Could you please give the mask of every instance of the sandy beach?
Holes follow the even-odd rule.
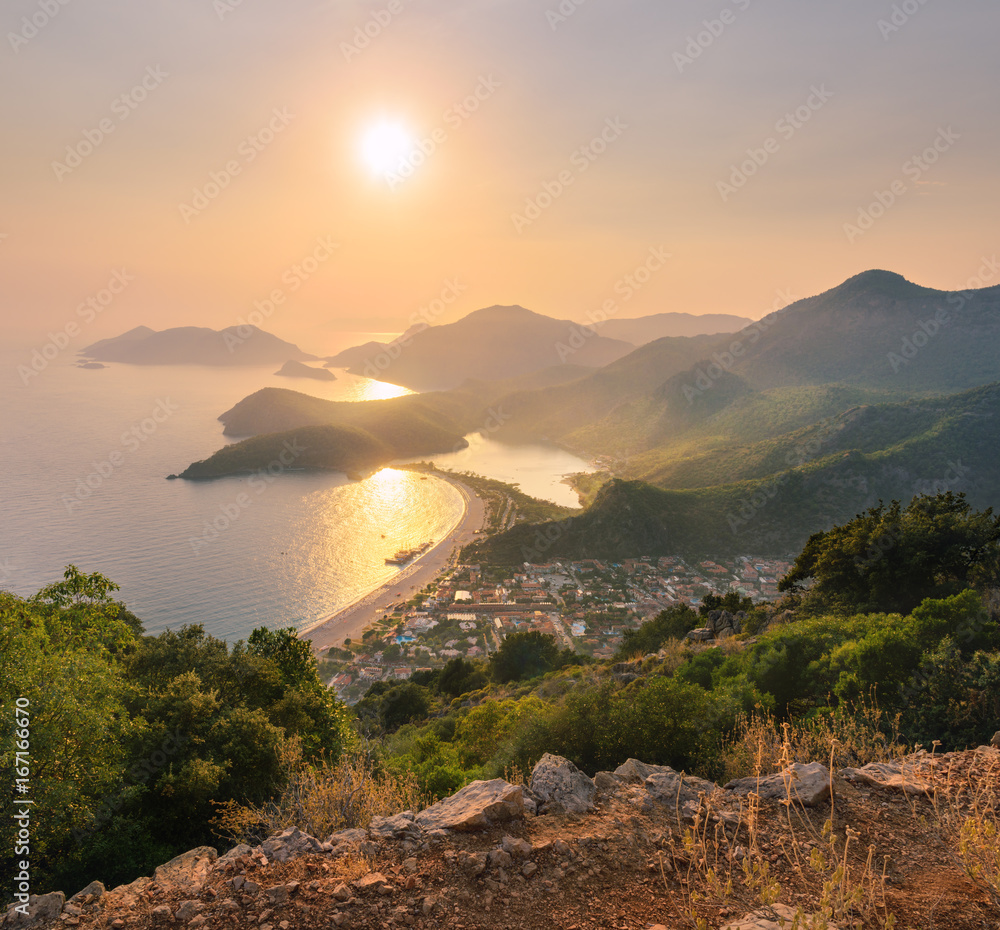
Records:
[[[404,567],[390,581],[333,614],[302,631],[301,638],[311,640],[314,653],[320,653],[336,645],[342,645],[346,638],[357,639],[374,621],[390,611],[393,604],[411,598],[439,575],[462,547],[475,540],[475,531],[481,529],[485,522],[485,505],[475,492],[458,480],[437,474],[434,479],[447,481],[459,491],[464,501],[464,512],[456,526],[436,545]]]

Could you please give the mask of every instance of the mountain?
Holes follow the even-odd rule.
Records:
[[[474,312],[454,323],[410,330],[393,343],[371,343],[348,350],[328,360],[327,364],[336,367],[348,366],[351,372],[423,391],[456,388],[468,379],[497,380],[521,376],[537,370],[567,363],[596,369],[626,355],[635,348],[631,343],[609,338],[570,321],[553,319],[516,306],[495,306]]]
[[[956,391],[1000,380],[1000,286],[957,293],[921,288],[890,272],[865,272],[823,294],[793,304],[734,334],[654,341],[573,385],[572,389],[552,388],[505,398],[503,403],[516,414],[498,436],[521,440],[538,433],[586,454],[623,458],[658,449],[679,448],[683,438],[704,450],[738,437],[773,436],[840,412],[853,404]]]
[[[603,336],[628,342],[640,346],[664,337],[686,337],[736,332],[752,324],[752,319],[726,314],[711,314],[699,315],[677,312],[669,312],[631,319],[611,319],[590,327]]]
[[[325,368],[317,368],[306,365],[301,362],[293,360],[289,360],[274,374],[277,376],[300,378],[307,378],[315,380],[331,381],[336,380],[336,376],[332,372]]]
[[[252,325],[240,325],[217,331],[202,327],[177,327],[158,332],[144,326],[137,327],[117,337],[101,340],[80,350],[79,354],[93,360],[118,362],[140,365],[163,365],[252,366],[278,364],[290,359],[302,361],[316,358],[293,345]]]
[[[513,564],[553,557],[621,559],[641,555],[691,554],[791,556],[801,550],[810,534],[843,522],[882,499],[908,501],[918,493],[963,492],[977,509],[1000,504],[1000,384],[996,383],[955,395],[854,408],[776,439],[749,444],[687,460],[659,479],[673,487],[656,487],[646,481],[612,479],[597,491],[593,504],[582,514],[560,523],[518,527],[469,548],[465,560],[492,559]]]

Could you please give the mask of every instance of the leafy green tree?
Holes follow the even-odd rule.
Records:
[[[437,684],[440,693],[454,697],[485,687],[489,682],[486,674],[481,667],[469,660],[459,657],[455,657],[448,662],[441,671]]]
[[[688,632],[701,625],[700,616],[685,603],[668,608],[641,625],[638,630],[626,630],[617,653],[618,660],[628,659],[638,655],[645,655],[658,652],[669,639],[683,639]]]
[[[560,654],[553,636],[536,631],[523,631],[510,634],[504,641],[499,649],[490,659],[491,675],[495,681],[502,683],[533,678],[560,667]]]
[[[896,501],[887,507],[880,503],[847,523],[811,537],[788,575],[778,584],[781,591],[809,591],[808,601],[814,608],[907,613],[928,597],[939,598],[960,592],[971,585],[997,583],[1000,560],[1000,516],[994,516],[992,509],[975,513],[963,495],[947,494],[915,497],[905,509]]]
[[[754,606],[752,598],[742,595],[737,591],[729,591],[725,595],[709,594],[704,597],[698,611],[703,616],[707,616],[712,610],[726,610],[731,613],[744,612],[750,612]]]
[[[402,682],[386,692],[381,699],[379,712],[382,725],[386,732],[394,730],[406,723],[425,718],[430,708],[430,698],[426,689],[411,682]]]

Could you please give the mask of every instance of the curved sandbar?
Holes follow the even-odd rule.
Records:
[[[359,639],[364,631],[402,599],[407,600],[438,577],[460,548],[472,542],[476,537],[475,532],[485,525],[485,505],[475,492],[458,480],[437,473],[430,477],[447,481],[459,491],[464,501],[463,515],[449,533],[437,544],[405,566],[389,581],[326,618],[304,629],[299,638],[311,640],[313,651],[319,654],[333,646],[341,646],[346,638]]]

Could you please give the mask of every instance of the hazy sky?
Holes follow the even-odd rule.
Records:
[[[0,14],[3,140],[0,260],[4,330],[15,339],[33,339],[82,319],[79,345],[141,324],[230,326],[271,296],[280,297],[264,327],[322,352],[338,330],[393,330],[449,287],[445,321],[494,303],[518,303],[548,315],[583,319],[611,297],[621,317],[671,310],[763,316],[784,295],[809,296],[869,267],[893,269],[924,285],[960,289],[1000,247],[997,169],[1000,6],[993,0],[731,0],[471,0],[325,0],[7,0]],[[362,150],[368,131],[382,124],[405,127],[425,149],[388,175],[376,173]],[[630,300],[621,280],[649,259],[654,248],[672,256]],[[77,310],[114,280],[118,293],[95,312]]]

